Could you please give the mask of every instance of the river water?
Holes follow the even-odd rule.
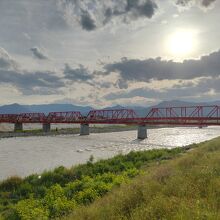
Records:
[[[92,154],[96,160],[103,158],[108,158],[120,153],[126,153],[132,150],[146,150],[156,148],[171,148],[179,146],[184,146],[193,143],[197,143],[220,136],[220,127],[214,127],[214,126],[201,129],[195,127],[185,128],[180,127],[176,128],[168,128],[148,129],[148,138],[142,141],[136,140],[137,131],[127,131],[119,132],[90,134],[89,136],[69,135],[34,137],[29,137],[7,138],[0,139],[0,178],[1,180],[13,175],[16,175],[24,177],[33,173],[39,173],[45,170],[52,169],[60,165],[70,167],[73,165],[86,162]]]

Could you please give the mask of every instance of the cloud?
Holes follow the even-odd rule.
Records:
[[[216,0],[177,0],[176,3],[178,5],[184,7],[190,7],[194,5],[202,6],[202,7],[206,8],[211,6]]]
[[[58,5],[60,9],[63,13],[67,23],[71,24],[75,22],[78,22],[82,28],[88,31],[94,30],[98,27],[101,27],[112,21],[112,20],[117,18],[121,23],[129,23],[140,18],[152,18],[158,8],[157,4],[152,0],[117,0],[119,1],[111,0],[107,1],[91,0],[86,0],[82,1],[78,0],[58,0]]]
[[[116,16],[126,16],[128,17],[124,17],[124,21],[130,22],[128,21],[130,20],[134,20],[140,17],[145,17],[150,18],[154,15],[155,11],[158,7],[156,3],[153,1],[152,0],[140,1],[126,0],[128,1],[122,1],[120,2],[124,2],[124,7],[120,10],[119,11],[116,4],[115,7],[108,7],[105,12],[105,19],[108,20],[113,17]]]
[[[220,94],[220,77],[214,78],[206,77],[208,78],[201,78],[197,84],[190,83],[186,84],[183,82],[177,86],[174,85],[173,87],[161,90],[156,89],[152,89],[144,87],[127,90],[118,91],[114,92],[111,92],[105,95],[103,98],[110,101],[124,99],[131,99],[139,97],[150,99],[167,100],[175,99],[188,100],[192,100],[193,98],[197,99],[197,101],[205,98],[212,99],[218,99]]]
[[[5,49],[0,47],[0,69],[13,69],[17,68],[18,65],[17,64],[11,57]]]
[[[111,87],[111,83],[104,79],[106,78],[102,77],[106,74],[105,72],[97,71],[91,71],[87,68],[80,64],[75,68],[71,67],[69,64],[65,64],[64,71],[63,69],[64,79],[68,80],[68,83],[72,84],[73,83],[82,83],[90,85],[94,89],[109,88]]]
[[[128,84],[125,80],[121,79],[119,79],[115,82],[117,83],[115,84],[118,88],[123,89],[127,89],[128,88]]]
[[[33,55],[34,55],[35,58],[42,60],[46,60],[49,58],[43,53],[42,49],[41,49],[37,47],[33,47],[29,50],[31,50]]]
[[[70,64],[65,64],[65,67],[63,72],[64,74],[65,79],[66,79],[77,82],[87,82],[93,79],[94,77],[90,72],[89,74],[89,70],[82,65],[78,65],[80,66],[77,68],[72,68],[68,65]]]
[[[90,31],[96,29],[95,21],[91,18],[90,14],[86,11],[84,12],[83,12],[81,16],[80,23],[83,29],[88,30],[86,31]]]
[[[0,84],[9,84],[14,86],[25,95],[42,94],[49,94],[58,93],[58,89],[64,87],[65,85],[62,79],[62,78],[56,76],[55,73],[48,71],[31,71],[33,72],[23,70],[19,68],[16,61],[12,58],[6,50],[2,48],[0,48]]]
[[[217,0],[202,0],[202,5],[206,7],[210,6],[210,5],[216,1]]]
[[[104,67],[107,73],[117,72],[120,76],[122,80],[127,81],[148,82],[153,79],[157,80],[172,79],[192,79],[198,77],[207,76],[218,77],[220,74],[220,51],[216,51],[206,56],[202,56],[199,60],[185,60],[181,63],[182,62],[175,62],[171,60],[162,60],[161,58],[151,59],[153,58],[143,60],[135,59],[122,58],[121,61],[113,63],[107,64]]]
[[[153,98],[157,95],[158,95],[159,91],[154,90],[146,88],[136,88],[136,89],[120,91],[121,92],[113,92],[109,93],[102,98],[104,98],[108,100],[127,99],[132,98],[134,97],[138,97]]]
[[[60,78],[54,75],[54,73],[50,72],[28,72],[24,71],[6,70],[0,70],[0,83],[6,83],[10,84],[14,86],[25,95],[42,94],[51,94],[58,93],[58,89],[65,86],[64,85],[64,84]]]

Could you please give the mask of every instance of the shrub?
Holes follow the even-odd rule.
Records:
[[[48,209],[50,218],[60,217],[70,212],[70,210],[74,209],[75,205],[76,205],[74,201],[68,200],[67,199],[64,193],[64,191],[62,187],[59,185],[57,184],[53,186],[47,191],[45,198],[43,199],[43,203]]]
[[[31,198],[32,199],[28,199],[20,201],[18,203],[15,207],[15,209],[19,218],[23,220],[44,220],[48,219],[49,215],[49,210],[44,207],[46,206],[43,206],[42,202],[38,200]]]
[[[11,177],[4,181],[0,184],[0,190],[3,191],[12,191],[12,192],[16,191],[23,181],[22,178],[21,178],[17,176],[12,176],[14,177]]]
[[[98,197],[98,193],[93,189],[92,188],[88,188],[86,189],[82,191],[81,191],[75,195],[75,200],[76,200],[78,204],[82,204],[86,205],[91,203]]]

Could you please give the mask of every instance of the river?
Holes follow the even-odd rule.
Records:
[[[146,150],[156,148],[170,148],[188,145],[192,143],[197,143],[220,136],[220,127],[215,127],[213,126],[200,129],[195,127],[182,128],[184,127],[149,129],[148,132],[148,138],[142,141],[136,140],[137,131],[127,131],[119,132],[90,134],[89,136],[69,135],[50,136],[38,137],[28,137],[6,138],[0,139],[0,178],[1,180],[13,175],[16,175],[24,177],[33,173],[39,173],[45,170],[49,170],[61,165],[68,167],[77,164],[86,162],[92,154],[96,160],[103,158],[108,158],[120,153],[126,153],[132,150]]]

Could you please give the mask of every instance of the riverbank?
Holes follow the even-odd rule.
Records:
[[[70,216],[65,218],[65,220],[98,219],[102,220],[107,219],[111,220],[128,219],[137,220],[144,219],[148,220],[165,219],[180,219],[184,220],[193,219],[209,219],[216,220],[220,219],[220,137],[213,140],[198,144],[185,154],[182,154],[168,161],[162,161],[143,167],[143,173],[130,182],[122,184],[120,188],[116,188],[109,193],[105,197],[98,199],[92,204],[88,206],[81,206],[74,210]]]
[[[61,128],[59,129],[53,129],[49,132],[43,132],[42,129],[35,129],[19,131],[13,132],[15,131],[0,132],[0,138],[22,137],[39,136],[53,136],[62,135],[75,134],[79,134],[80,132],[80,128]],[[119,126],[121,125],[116,126],[112,125],[114,126],[108,125],[110,126],[104,126],[90,127],[90,133],[101,133],[114,132],[125,131],[136,130],[137,128],[138,127],[134,125],[124,126]]]
[[[128,182],[140,173],[141,173],[141,167],[154,162],[163,161],[173,158],[182,153],[186,152],[190,148],[177,148],[170,150],[166,149],[137,152],[132,152],[126,155],[119,155],[107,160],[101,160],[94,163],[92,155],[86,164],[75,166],[69,169],[63,167],[59,167],[52,171],[45,172],[41,174],[35,174],[24,178],[16,177],[12,177],[4,181],[0,185],[0,211],[5,219],[37,219],[37,215],[40,219],[57,218],[67,214],[80,205],[87,205],[89,204],[98,198],[103,196],[114,188],[119,186],[123,183]]]
[[[218,219],[220,202],[217,198],[220,198],[219,184],[220,164],[220,138],[198,144],[195,144],[185,147],[168,150],[164,149],[136,152],[132,152],[126,155],[119,155],[111,159],[94,162],[92,155],[86,164],[73,167],[70,169],[60,167],[55,170],[29,176],[23,179],[18,177],[13,177],[0,183],[0,210],[3,219],[49,219],[59,218],[70,215],[64,219],[107,219],[146,219],[190,219]]]

